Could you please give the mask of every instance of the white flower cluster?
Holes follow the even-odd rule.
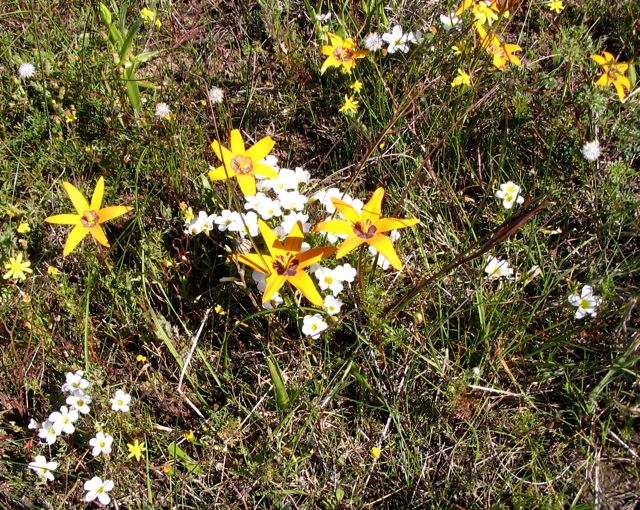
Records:
[[[280,221],[274,230],[283,240],[296,222],[301,221],[307,233],[309,229],[308,216],[302,212],[310,199],[299,191],[300,185],[308,183],[310,179],[310,173],[300,167],[292,169],[278,167],[277,157],[267,156],[261,163],[269,165],[278,171],[278,177],[274,179],[261,179],[257,175],[257,194],[245,198],[244,208],[246,212],[223,210],[218,215],[200,211],[196,217],[185,224],[185,232],[191,235],[202,233],[207,234],[215,228],[222,232],[228,231],[237,233],[241,239],[247,236],[254,237],[259,235],[258,219]]]
[[[364,39],[363,45],[368,50],[374,52],[381,50],[384,43],[387,43],[386,51],[390,54],[400,51],[406,53],[409,51],[409,43],[416,44],[420,44],[423,39],[422,31],[410,32],[405,33],[400,25],[395,25],[390,32],[384,33],[381,35],[375,32],[368,34]]]
[[[61,406],[59,410],[50,414],[46,421],[41,424],[31,418],[28,428],[33,429],[38,429],[38,436],[49,446],[53,445],[63,434],[70,435],[76,431],[76,423],[82,415],[89,415],[92,398],[87,392],[91,383],[85,378],[82,370],[66,373],[66,379],[61,389],[66,395],[66,405]],[[108,493],[114,486],[113,480],[103,480],[96,476],[84,483],[84,488],[87,493],[84,500],[88,502],[97,498],[102,505],[110,504],[111,499]],[[53,461],[48,461],[44,455],[37,455],[27,468],[32,470],[42,479],[46,481],[54,481],[54,472],[60,463]],[[107,455],[111,453],[113,437],[103,431],[100,425],[95,436],[88,442],[93,456]],[[115,411],[128,412],[130,408],[131,396],[122,390],[117,390],[110,400],[111,409]]]

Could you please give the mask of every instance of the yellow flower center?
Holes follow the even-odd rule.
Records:
[[[293,276],[297,273],[299,262],[296,257],[292,254],[287,254],[278,256],[273,263],[272,266],[276,273],[280,275]]]
[[[238,155],[232,159],[231,163],[231,167],[233,171],[237,174],[242,175],[250,174],[253,169],[253,160],[249,157],[245,157],[242,155]]]
[[[377,230],[375,226],[367,219],[355,223],[353,227],[353,233],[357,236],[363,239],[368,239],[372,238],[375,234]]]
[[[88,211],[85,210],[82,215],[81,220],[82,225],[86,228],[90,228],[94,227],[98,224],[99,220],[99,216],[97,212],[92,210]]]
[[[588,299],[584,299],[584,298],[579,301],[579,308],[586,309],[591,307],[591,304]]]

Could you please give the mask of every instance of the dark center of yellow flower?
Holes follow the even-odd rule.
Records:
[[[249,157],[245,157],[242,155],[238,155],[232,159],[231,164],[231,168],[236,174],[243,175],[249,174],[253,169],[253,160]]]
[[[92,210],[88,211],[84,210],[82,216],[80,220],[82,224],[85,228],[90,228],[94,227],[98,224],[99,220],[99,216],[97,212]]]
[[[355,223],[353,227],[353,231],[355,235],[363,239],[368,239],[372,238],[375,234],[377,230],[375,226],[368,220],[363,220],[363,221]]]
[[[333,51],[333,57],[337,60],[341,62],[348,62],[353,59],[354,52],[351,49],[339,46]]]
[[[283,255],[277,256],[272,265],[273,268],[277,274],[287,276],[294,276],[298,270],[299,262],[296,257],[292,254]]]

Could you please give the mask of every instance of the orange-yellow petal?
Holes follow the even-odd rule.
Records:
[[[132,207],[128,206],[109,206],[97,211],[97,213],[99,218],[98,223],[100,224],[125,214],[133,209]]]
[[[72,184],[68,182],[63,182],[63,186],[68,195],[72,202],[78,214],[82,215],[86,211],[90,210],[89,204],[81,192]]]
[[[272,272],[272,268],[270,267],[272,263],[272,259],[268,255],[264,255],[256,253],[251,253],[247,254],[235,254],[231,255],[231,259],[246,265],[259,272],[263,273],[268,274]]]
[[[97,180],[96,186],[92,195],[90,207],[92,211],[98,211],[101,206],[104,194],[104,179],[102,176]]]
[[[301,253],[296,257],[299,262],[299,268],[302,269],[307,267],[321,260],[330,256],[336,252],[336,247],[320,247],[318,248],[311,249],[305,252]]]
[[[302,225],[300,221],[297,221],[293,226],[290,232],[284,241],[283,248],[285,251],[298,253],[300,252],[302,243],[304,239],[304,235]]]
[[[336,198],[331,198],[332,202],[336,208],[349,222],[354,223],[361,221],[362,217],[351,205],[344,201]]]
[[[252,173],[263,176],[270,179],[275,179],[278,177],[278,173],[276,169],[268,165],[260,163],[255,163],[254,161],[253,165],[253,169]]]
[[[322,306],[323,302],[323,298],[321,297],[310,276],[306,273],[302,271],[298,271],[295,275],[287,277],[287,281],[299,290],[304,296],[308,300],[313,304],[317,306]]]
[[[590,56],[591,59],[600,65],[604,65],[606,62],[605,58],[602,56],[598,54],[594,54]]]
[[[256,194],[256,185],[254,176],[250,174],[237,174],[236,176],[240,189],[244,196],[250,196]]]
[[[236,129],[232,129],[230,135],[230,146],[232,157],[239,155],[245,155],[245,147],[243,139],[240,130]]]
[[[402,269],[402,263],[396,252],[390,239],[382,234],[375,234],[372,238],[368,240],[368,244],[374,247],[378,252],[386,257],[394,268],[398,270]]]
[[[90,231],[80,224],[74,227],[69,234],[66,241],[63,251],[63,256],[65,257],[71,253]]]
[[[338,248],[336,255],[337,259],[341,258],[362,244],[363,244],[367,241],[363,238],[353,235],[346,239]]]
[[[388,218],[384,218],[375,222],[376,231],[379,233],[382,233],[403,228],[409,227],[419,223],[419,219],[408,219]]]
[[[70,224],[75,225],[80,223],[81,215],[73,214],[57,214],[59,215],[48,216],[44,221],[49,223],[56,224]]]
[[[220,165],[213,170],[208,171],[208,177],[211,181],[222,180],[226,179],[231,178],[235,175],[229,167],[228,172],[224,165]]]
[[[89,228],[89,231],[96,241],[103,246],[110,247],[110,245],[103,228],[98,224],[93,227]]]
[[[334,220],[329,220],[317,223],[314,227],[314,232],[324,232],[336,234],[340,234],[353,235],[353,223],[344,220],[338,219]]]
[[[617,92],[620,101],[624,101],[625,95],[625,91],[622,85],[619,81],[611,81],[614,86]]]
[[[266,287],[263,295],[262,302],[264,303],[270,300],[282,287],[289,277],[273,272],[269,276],[266,281]]]
[[[595,83],[596,86],[605,86],[609,84],[609,78],[607,74],[605,73],[598,78]]]
[[[281,242],[275,234],[267,224],[261,219],[259,219],[258,222],[259,229],[271,256],[275,258],[276,257],[284,254],[285,250],[284,250]],[[267,272],[271,272],[270,268]]]
[[[362,218],[369,218],[372,222],[376,222],[379,218],[381,214],[381,206],[385,191],[383,187],[378,187],[374,192],[368,202],[364,205],[363,209]]]
[[[263,159],[268,155],[275,145],[275,141],[269,136],[265,136],[250,148],[246,152],[246,156],[251,158],[254,164]]]

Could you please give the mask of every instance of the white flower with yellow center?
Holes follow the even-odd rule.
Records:
[[[504,201],[502,203],[506,209],[510,209],[513,207],[514,203],[521,204],[524,202],[524,198],[521,194],[521,190],[520,186],[511,181],[506,182],[508,183],[501,184],[500,190],[496,192],[495,197]]]
[[[319,338],[323,331],[327,329],[328,325],[322,318],[321,314],[315,314],[313,315],[306,315],[303,319],[302,333],[307,336],[311,337],[313,339]]]
[[[581,319],[588,315],[595,318],[597,315],[597,308],[602,302],[602,298],[593,294],[593,288],[588,285],[583,286],[583,287],[580,295],[574,294],[570,295],[568,299],[570,304],[577,307],[575,318],[577,319]]]

